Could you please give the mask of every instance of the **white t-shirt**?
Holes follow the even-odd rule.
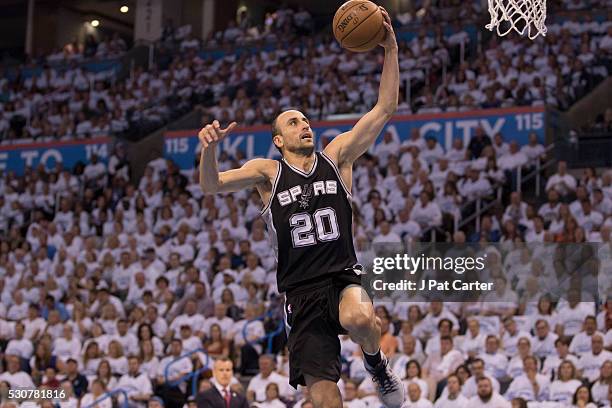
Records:
[[[24,359],[28,359],[32,356],[34,349],[31,341],[26,338],[19,339],[21,340],[15,339],[11,340],[8,344],[5,351],[5,355],[17,355]]]
[[[272,372],[268,377],[264,379],[261,374],[259,374],[252,378],[247,388],[248,391],[253,391],[255,394],[255,401],[263,401],[266,399],[265,390],[267,385],[271,383],[276,383],[279,388],[279,392],[281,396],[290,396],[294,394],[294,393],[290,387],[288,378],[282,375],[275,372]]]
[[[453,401],[449,399],[448,395],[442,396],[434,403],[434,408],[468,408],[469,404],[469,400],[465,396],[460,393]]]
[[[153,394],[151,382],[147,374],[143,373],[139,375],[134,377],[128,374],[123,375],[118,382],[117,387],[125,390],[128,396],[139,394],[147,394],[151,395]],[[137,406],[144,407],[146,403],[142,403],[138,402]],[[133,401],[130,401],[131,404],[137,404]]]
[[[35,388],[35,386],[30,375],[22,371],[17,372],[12,375],[9,371],[0,374],[0,381],[5,381],[10,384],[12,389],[21,388]]]
[[[421,398],[417,401],[413,403],[409,398],[402,406],[402,408],[432,408],[433,404],[429,401],[427,399]]]
[[[89,406],[95,401],[102,397],[103,395],[96,397],[91,393],[86,393],[82,398],[80,404],[84,407]],[[93,408],[112,408],[112,401],[110,398],[106,398],[95,405]]]
[[[590,382],[594,382],[599,376],[601,367],[605,361],[612,359],[612,353],[606,350],[602,350],[598,355],[593,354],[593,352],[586,353],[581,356],[578,363],[578,368],[583,371],[583,376],[587,378]]]
[[[498,393],[494,392],[489,401],[483,402],[479,396],[475,396],[469,399],[468,406],[471,408],[511,408],[511,403],[505,399]]]
[[[551,401],[555,401],[564,403],[571,404],[574,394],[576,390],[581,384],[580,380],[573,379],[568,381],[563,381],[557,380],[553,381],[550,387],[550,393],[549,398]]]

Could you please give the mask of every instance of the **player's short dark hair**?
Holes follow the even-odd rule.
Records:
[[[450,336],[442,336],[440,339],[440,341],[451,341],[449,342],[453,343],[453,338]]]
[[[271,124],[271,131],[272,143],[280,153],[282,157],[282,152],[280,148],[274,144],[274,137],[278,135],[281,135],[280,129],[278,128],[277,121],[278,118],[282,112],[281,112],[276,115]]]

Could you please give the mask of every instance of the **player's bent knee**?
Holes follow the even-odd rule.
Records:
[[[357,334],[365,334],[375,327],[375,316],[370,305],[365,304],[361,305],[345,310],[341,313],[340,322],[347,331]]]
[[[309,387],[309,393],[315,408],[342,408],[342,401],[340,392],[336,383],[326,380],[321,380],[310,384]],[[308,379],[306,383],[309,383]]]

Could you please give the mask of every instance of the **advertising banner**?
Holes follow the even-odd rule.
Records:
[[[60,142],[42,143],[36,143],[0,146],[0,171],[12,171],[21,176],[27,167],[37,168],[39,164],[43,164],[45,168],[50,169],[54,168],[57,162],[62,162],[65,169],[70,169],[79,162],[86,164],[89,160],[92,154],[96,154],[102,162],[106,163],[111,154],[111,150],[110,146],[112,138],[101,138]]]
[[[497,133],[501,133],[506,141],[516,140],[520,145],[527,144],[529,133],[535,133],[540,141],[544,142],[545,128],[545,107],[495,109],[466,112],[395,116],[386,126],[382,133],[389,131],[395,134],[401,141],[409,137],[412,129],[417,128],[423,137],[435,137],[445,149],[450,147],[454,138],[462,138],[466,146],[477,127],[481,127],[487,135],[492,137]],[[275,158],[278,153],[271,140],[270,126],[237,127],[233,134],[220,144],[221,149],[234,155],[240,149],[248,158],[259,157]],[[198,129],[182,131],[171,131],[166,133],[164,143],[164,155],[175,162],[182,169],[190,169],[194,164],[195,156],[200,148],[197,136]],[[313,122],[312,127],[316,136],[316,141],[319,147],[324,139],[330,139],[350,129],[357,120],[341,120],[339,121]]]

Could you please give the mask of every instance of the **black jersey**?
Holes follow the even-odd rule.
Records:
[[[268,226],[268,232],[277,257],[277,281],[279,292],[285,292],[298,288],[303,284],[313,282],[334,273],[355,267],[357,263],[352,236],[352,209],[350,195],[340,176],[337,166],[323,152],[317,152],[311,172],[306,173],[292,166],[283,159],[280,160],[269,203],[261,212]]]

